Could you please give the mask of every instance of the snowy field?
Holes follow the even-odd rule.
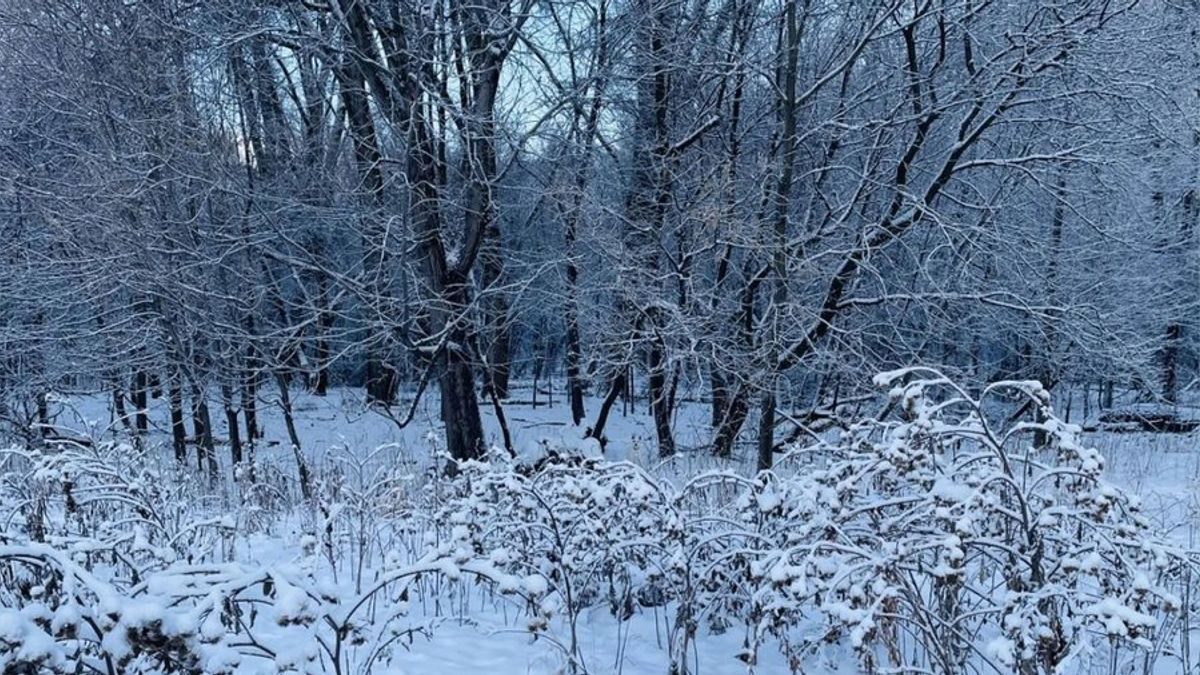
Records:
[[[780,463],[778,484],[751,485],[748,457],[720,461],[692,449],[663,464],[653,456],[653,429],[643,401],[611,420],[604,464],[517,471],[482,467],[451,480],[438,468],[437,398],[425,398],[413,423],[404,429],[364,407],[358,393],[339,389],[324,397],[295,392],[296,425],[317,493],[307,500],[300,494],[294,460],[278,407],[263,406],[253,479],[242,466],[235,481],[226,446],[219,445],[219,480],[209,485],[195,465],[180,470],[171,456],[168,410],[153,400],[144,452],[98,441],[125,442],[105,396],[63,397],[54,404],[58,431],[99,443],[46,456],[18,450],[3,457],[5,526],[0,553],[18,554],[20,538],[43,539],[100,583],[132,588],[133,604],[97,591],[70,612],[35,599],[55,593],[54,585],[35,581],[22,613],[10,612],[0,620],[0,643],[16,655],[46,651],[42,665],[75,663],[78,654],[51,648],[47,632],[32,640],[38,612],[54,627],[92,603],[118,603],[128,639],[105,638],[99,651],[127,655],[129,672],[176,672],[148,656],[146,625],[169,635],[171,622],[197,622],[178,639],[199,641],[199,672],[531,673],[688,673],[888,672],[887,659],[938,670],[921,637],[881,626],[905,601],[881,591],[872,614],[854,594],[872,595],[856,581],[809,608],[781,569],[801,569],[742,540],[734,549],[710,550],[687,529],[707,520],[743,517],[750,498],[749,526],[765,541],[802,541],[802,530],[831,514],[805,503],[823,498],[803,476],[838,463],[846,453],[834,442]],[[1101,478],[1141,496],[1146,536],[1187,565],[1200,519],[1200,437],[1184,434],[1086,432],[1081,439],[1107,457]],[[1191,656],[1176,611],[1153,616],[1137,591],[1151,570],[1129,560],[1129,588],[1090,589],[1122,579],[1119,569],[1072,582],[1088,600],[1070,601],[1081,616],[1116,603],[1098,625],[1080,625],[1063,672],[1181,672]],[[553,406],[506,405],[512,438],[527,468],[550,450],[575,457],[599,455],[597,443],[583,441],[560,398]],[[1008,672],[1020,643],[1000,633],[998,615],[978,624],[960,647],[983,650],[964,659],[975,672]],[[918,490],[935,508],[960,509],[955,538],[978,533],[967,505],[970,477],[937,479]],[[684,562],[654,558],[676,544],[695,558],[746,566],[768,581],[755,589]],[[681,448],[699,448],[705,439],[707,406],[684,402],[677,421]],[[1154,590],[1172,603],[1189,602],[1190,572],[1162,563]],[[931,560],[972,567],[968,544],[936,539]],[[530,533],[558,518],[598,532],[567,530],[575,545]],[[682,631],[681,597],[697,603],[694,632]],[[683,595],[653,590],[683,578],[702,585]],[[43,533],[31,537],[30,502],[38,504]],[[1063,518],[1078,502],[1044,506],[1043,513]],[[932,433],[953,432],[931,407]],[[892,468],[872,480],[886,486],[901,462],[891,457]],[[486,412],[486,432],[499,444],[496,420]],[[679,501],[669,504],[650,493],[670,489]],[[936,598],[936,583],[909,588]],[[894,504],[917,498],[901,485]],[[858,553],[824,559],[848,566]],[[1119,497],[1106,497],[1113,511],[1128,506]],[[797,519],[771,525],[768,513]],[[917,515],[894,516],[917,529]],[[190,610],[168,621],[176,605]],[[730,537],[728,529],[696,530]]]

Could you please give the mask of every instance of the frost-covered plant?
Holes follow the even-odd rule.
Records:
[[[1053,673],[1111,653],[1115,644],[1149,651],[1165,616],[1180,603],[1166,588],[1188,563],[1185,553],[1153,537],[1137,499],[1102,480],[1103,457],[1078,443],[1079,429],[1054,418],[1046,391],[1034,381],[991,384],[975,398],[934,371],[913,369],[880,375],[875,382],[892,388],[886,414],[855,425],[830,447],[818,448],[830,458],[820,470],[760,475],[739,502],[738,517],[756,546],[722,552],[747,566],[748,579],[730,579],[728,566],[714,570],[712,583],[746,585],[749,661],[769,636],[780,640],[794,668],[855,652],[863,669],[925,669],[942,673],[965,673],[969,663],[988,662],[1000,672]],[[1039,421],[1003,424],[1017,399],[1028,404]],[[1045,437],[1045,445],[1035,448],[1034,431]]]
[[[237,659],[223,630],[217,630],[205,619],[204,606],[137,592],[100,577],[107,569],[88,570],[93,551],[81,543],[59,546],[28,542],[21,544],[0,544],[0,671],[7,673],[173,673],[231,673]]]
[[[1170,591],[1190,562],[1188,553],[1155,538],[1136,498],[1102,480],[1103,457],[1078,442],[1079,430],[1055,418],[1045,389],[1033,382],[998,382],[974,396],[931,370],[909,369],[877,377],[879,385],[891,388],[885,409],[824,443],[791,450],[775,471],[748,478],[732,472],[706,473],[676,485],[628,463],[553,457],[533,468],[512,465],[503,458],[465,465],[439,518],[457,548],[490,558],[511,575],[535,573],[549,581],[534,629],[546,629],[553,614],[561,613],[573,666],[584,668],[574,635],[582,609],[606,603],[620,620],[646,605],[670,606],[674,617],[669,646],[672,673],[689,673],[688,649],[697,631],[747,627],[743,658],[752,670],[764,645],[779,644],[794,671],[818,669],[856,659],[861,669],[959,673],[981,668],[1028,674],[1086,668],[1128,649],[1153,659],[1156,639],[1179,602]],[[1011,422],[1016,410],[1036,421]]]
[[[219,639],[203,640],[197,623],[184,609],[133,597],[132,589],[167,568],[212,560],[234,526],[234,519],[214,514],[192,481],[186,480],[175,467],[158,468],[149,453],[123,444],[95,443],[91,446],[70,443],[56,446],[1,450],[0,512],[4,520],[0,542],[0,643],[9,643],[0,662],[8,672],[77,672],[85,666],[98,673],[177,672],[188,673],[223,672],[209,660]]]
[[[996,383],[973,395],[932,371],[912,368],[876,378],[890,393],[882,411],[813,446],[792,448],[771,471],[748,477],[731,470],[680,478],[668,465],[649,472],[633,464],[553,454],[532,466],[517,464],[505,453],[461,465],[453,478],[386,460],[387,452],[338,457],[317,469],[314,498],[305,502],[255,500],[254,520],[299,523],[306,534],[291,561],[273,555],[270,566],[238,563],[245,544],[182,469],[157,470],[147,457],[125,446],[0,451],[0,669],[16,672],[180,673],[233,671],[242,666],[294,673],[367,673],[403,660],[398,648],[431,631],[441,615],[408,614],[409,603],[430,593],[464,600],[471,583],[525,606],[531,633],[563,650],[569,671],[588,672],[580,645],[581,615],[602,606],[623,622],[642,610],[666,613],[671,675],[695,672],[694,640],[703,631],[746,630],[742,659],[753,672],[764,649],[781,648],[794,672],[854,667],[867,672],[1014,672],[1026,675],[1107,670],[1149,672],[1180,623],[1168,620],[1181,603],[1170,591],[1187,585],[1193,555],[1155,537],[1137,499],[1103,480],[1104,458],[1079,442],[1079,430],[1056,419],[1041,386],[1031,382]],[[244,525],[246,504],[228,510]]]
[[[506,456],[495,454],[488,463],[475,462],[462,464],[453,495],[439,519],[449,527],[451,540],[458,549],[488,556],[502,569],[519,577],[545,581],[545,596],[532,614],[530,630],[547,630],[551,619],[561,614],[569,634],[565,648],[572,670],[587,669],[578,648],[578,618],[584,609],[604,603],[618,619],[628,619],[639,605],[661,605],[672,599],[679,585],[672,562],[683,536],[683,522],[674,505],[675,494],[634,464],[552,455],[532,469],[514,464]]]
[[[56,447],[0,450],[0,466],[5,467],[0,482],[0,514],[10,535],[19,534],[32,541],[87,545],[95,556],[108,556],[110,564],[119,568],[136,582],[140,575],[179,560],[197,562],[210,559],[235,524],[234,517],[218,513],[210,497],[200,490],[197,483],[182,475],[183,468],[172,465],[160,466],[150,451],[137,449],[129,445],[104,442],[88,446],[69,444]]]
[[[341,575],[349,574],[359,589],[367,580],[366,575],[378,566],[385,555],[401,556],[406,560],[418,559],[423,552],[420,547],[432,525],[432,513],[435,509],[422,486],[431,485],[437,480],[436,468],[425,474],[410,454],[393,444],[380,446],[370,451],[353,450],[348,447],[337,448],[315,467],[316,495],[311,506],[314,513],[312,529],[321,539],[331,566]]]
[[[323,563],[314,537],[302,543],[302,555],[295,561],[263,569],[233,564],[173,565],[134,584],[104,579],[78,562],[86,551],[32,543],[0,546],[0,672],[73,673],[83,671],[113,674],[185,673],[189,675],[233,673],[247,662],[258,673],[264,665],[278,673],[367,673],[392,661],[396,648],[429,631],[429,619],[408,619],[408,598],[416,581],[424,575],[485,581],[502,593],[536,604],[546,584],[535,576],[517,578],[501,571],[498,565],[449,545],[432,548],[417,562],[384,566],[362,591],[334,580]]]
[[[483,582],[503,595],[517,596],[522,604],[537,606],[547,584],[534,574],[519,578],[503,572],[496,563],[452,542],[419,544],[414,550],[392,553],[341,579],[326,540],[306,534],[295,559],[266,567],[225,562],[228,557],[204,554],[231,526],[233,519],[200,517],[205,510],[183,476],[157,473],[129,447],[100,447],[79,449],[5,451],[6,484],[0,495],[6,510],[6,527],[0,531],[0,672],[76,673],[231,673],[248,661],[282,673],[366,673],[393,660],[397,648],[430,631],[434,619],[408,616],[408,600],[424,577]],[[329,524],[339,519],[330,509]]]
[[[187,602],[200,609],[209,633],[237,648],[236,660],[265,662],[281,673],[370,673],[393,662],[397,648],[409,644],[416,636],[429,634],[435,621],[427,617],[409,617],[409,602],[421,577],[435,575],[454,581],[484,582],[503,595],[515,596],[524,604],[536,604],[545,585],[534,577],[517,578],[502,571],[498,564],[449,544],[431,547],[420,559],[406,564],[392,556],[359,591],[351,580],[334,580],[316,539],[308,536],[302,544],[302,555],[291,563],[256,569],[233,565],[203,566],[166,571],[132,591],[135,597],[144,592],[173,607]]]

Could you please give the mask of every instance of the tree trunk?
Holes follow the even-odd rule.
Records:
[[[487,367],[487,386],[491,394],[500,400],[508,398],[511,369],[511,330],[509,324],[509,302],[507,296],[498,286],[502,282],[503,268],[503,247],[491,197],[487,197],[489,205],[485,207],[485,243],[480,255],[484,291],[487,295],[483,304],[485,316],[488,360]],[[485,153],[491,158],[491,171],[495,170],[495,160],[491,153]]]
[[[135,409],[135,417],[137,433],[143,436],[148,432],[148,379],[145,370],[138,369],[135,374],[131,394],[131,398]]]
[[[513,445],[510,431],[502,405],[495,391],[491,391],[490,398],[497,423],[500,428],[505,450],[511,458],[515,459],[517,455]],[[536,382],[535,380],[534,395],[536,398]]]
[[[597,16],[597,45],[594,63],[596,69],[591,101],[582,129],[579,125],[579,110],[574,118],[578,137],[572,147],[574,162],[574,179],[568,209],[565,215],[566,274],[567,288],[566,315],[566,359],[567,391],[573,422],[578,427],[586,416],[584,401],[584,384],[582,378],[582,352],[579,322],[579,270],[576,257],[577,253],[578,225],[581,218],[585,191],[587,186],[603,97],[607,82],[608,39],[607,32],[607,2],[599,2]]]
[[[237,468],[243,461],[243,451],[238,423],[238,412],[234,404],[232,387],[226,383],[222,383],[221,387],[222,403],[226,419],[231,453],[231,462],[235,478],[237,474]]]
[[[666,366],[664,362],[665,357],[663,347],[660,341],[656,337],[650,346],[648,380],[650,401],[654,422],[660,457],[665,458],[675,454],[675,446],[671,429],[671,405],[669,393],[666,386]]]
[[[1178,361],[1179,347],[1183,331],[1180,323],[1172,322],[1167,326],[1163,351],[1163,374],[1162,379],[1163,397],[1168,403],[1175,404],[1178,399]]]
[[[192,412],[194,435],[196,445],[198,466],[202,471],[206,470],[210,479],[215,479],[217,475],[217,468],[215,446],[212,431],[211,418],[204,392],[199,386],[193,385],[192,390]]]
[[[710,393],[711,398],[710,413],[710,425],[715,429],[719,427],[723,418],[726,413],[728,393],[724,375],[718,371],[718,367],[714,364],[709,367]]]
[[[130,424],[128,412],[125,403],[125,397],[123,389],[117,384],[112,391],[112,400],[115,414],[118,420],[127,433],[134,436],[134,430],[132,425]]]
[[[797,8],[798,0],[789,0],[782,18],[780,88],[782,95],[779,101],[778,112],[782,129],[779,173],[773,196],[775,208],[772,247],[771,274],[774,286],[769,312],[768,359],[765,388],[761,403],[758,439],[757,467],[760,471],[770,469],[773,463],[776,392],[780,379],[777,365],[781,348],[782,333],[779,325],[788,297],[788,230],[795,163],[798,150],[798,140],[796,120],[796,91],[799,45],[801,36]]]
[[[739,387],[734,396],[730,398],[723,420],[717,430],[714,440],[714,454],[720,458],[727,459],[731,457],[734,444],[748,414],[749,408],[748,401],[749,391],[744,387]]]
[[[502,288],[505,252],[496,212],[497,171],[494,105],[500,77],[500,67],[482,54],[471,54],[473,68],[481,69],[473,88],[472,114],[467,123],[468,163],[465,173],[469,178],[467,190],[466,230],[481,230],[483,238],[479,258],[481,269],[485,332],[488,343],[487,386],[496,399],[508,398],[511,364],[511,333],[509,325],[509,300]],[[469,32],[468,39],[476,37]]]
[[[738,58],[734,69],[727,129],[725,140],[727,151],[725,156],[723,181],[724,199],[722,216],[731,221],[737,218],[737,188],[738,164],[741,153],[741,142],[739,133],[745,89],[746,71],[743,60],[749,41],[750,28],[753,24],[751,12],[744,10],[751,3],[735,3],[735,23],[730,33],[730,54],[736,54]],[[729,323],[720,313],[721,292],[729,273],[733,251],[731,243],[721,247],[717,259],[711,304],[712,318],[716,325],[718,340],[726,334]],[[714,430],[719,428],[727,412],[729,401],[728,379],[722,369],[724,365],[714,361],[709,366],[709,373],[711,397],[710,424]]]
[[[262,430],[258,427],[257,418],[258,372],[249,367],[243,374],[241,397],[247,439],[248,443],[253,444],[255,440],[262,437]]]
[[[52,434],[52,429],[49,412],[49,401],[47,392],[44,390],[39,390],[35,396],[35,400],[37,415],[37,425],[39,429],[39,436],[44,439]]]
[[[285,425],[288,434],[289,440],[297,466],[301,492],[304,499],[310,500],[313,496],[310,473],[301,451],[301,442],[295,426],[293,411],[287,379],[281,371],[275,370],[275,377],[279,393],[280,407],[284,417]]]
[[[625,284],[628,297],[618,298],[617,315],[626,317],[633,339],[642,343],[648,336],[651,369],[648,375],[650,406],[654,418],[660,456],[668,456],[674,453],[666,386],[666,374],[669,358],[651,307],[665,293],[658,273],[665,219],[671,196],[671,177],[670,108],[672,89],[670,58],[674,24],[667,5],[651,1],[637,3],[638,11],[645,12],[634,39],[637,80],[632,176],[625,203],[627,221],[622,242],[628,263],[626,273],[629,277]]]
[[[318,300],[320,304],[319,308],[318,329],[314,356],[317,370],[314,387],[314,393],[318,396],[326,396],[329,384],[329,369],[331,356],[329,342],[329,335],[333,326],[333,313],[329,306],[329,282],[328,275],[322,270],[318,278]]]
[[[398,383],[395,370],[386,360],[387,331],[377,323],[372,313],[386,310],[389,290],[386,280],[386,232],[380,223],[384,185],[378,141],[365,88],[365,79],[360,71],[354,68],[340,68],[338,74],[341,96],[345,110],[353,146],[353,152],[368,210],[365,216],[361,241],[364,265],[369,281],[367,290],[373,306],[367,308],[366,380],[365,385],[367,402],[388,405],[394,403]]]
[[[771,470],[773,464],[776,412],[776,396],[773,388],[762,395],[757,444],[757,471]]]
[[[461,461],[477,459],[483,456],[483,436],[481,420],[469,356],[458,345],[446,348],[441,379],[442,415],[446,428],[447,450],[452,460]],[[452,472],[457,470],[453,461],[448,468]],[[465,334],[457,337],[465,338]]]
[[[724,399],[724,413],[716,430],[713,445],[714,456],[726,459],[732,457],[732,450],[749,411],[749,400],[750,392],[745,383],[739,382],[736,388],[730,389],[730,382],[725,380]],[[743,287],[737,320],[738,336],[743,349],[749,350],[753,345],[754,309],[758,287],[761,282],[761,276],[755,276]]]
[[[581,375],[582,352],[579,328],[577,290],[578,271],[574,261],[568,261],[567,268],[568,297],[566,312],[566,364],[567,386],[573,423],[578,426],[586,415],[584,404],[584,390]],[[568,257],[570,257],[575,235],[572,223],[568,227]]]
[[[182,465],[186,463],[187,441],[183,409],[183,396],[182,389],[175,374],[172,374],[168,385],[168,393],[172,434],[174,454],[177,462]]]
[[[589,431],[588,435],[598,440],[603,450],[608,440],[604,435],[606,424],[612,408],[619,396],[627,390],[627,369],[619,368],[615,372],[608,392],[600,408],[595,424]]]

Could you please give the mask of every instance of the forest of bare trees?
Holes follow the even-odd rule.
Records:
[[[484,446],[481,408],[502,420],[517,379],[559,379],[579,434],[603,440],[614,405],[631,396],[649,406],[659,455],[679,451],[674,412],[685,398],[712,407],[706,453],[756,455],[760,468],[813,417],[856,399],[866,374],[911,363],[936,364],[967,382],[1036,378],[1077,405],[1104,406],[1115,388],[1169,404],[1196,383],[1200,254],[1196,186],[1200,176],[1200,11],[1193,0],[480,0],[212,0],[2,0],[0,14],[0,407],[10,431],[35,429],[50,396],[104,391],[127,430],[144,432],[147,397],[169,401],[175,450],[216,468],[214,430],[220,428],[236,463],[254,451],[263,397],[282,405],[303,472],[288,392],[348,387],[402,428],[423,396],[439,396],[446,446],[453,458],[476,458]]]
[[[479,675],[995,674],[1058,675],[1200,674],[1200,363],[1200,0],[0,0],[0,673],[7,675]]]

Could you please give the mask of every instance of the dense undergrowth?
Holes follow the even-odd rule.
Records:
[[[163,460],[160,449],[108,443],[12,448],[0,452],[0,663],[4,673],[100,673],[367,672],[404,659],[406,644],[434,635],[444,617],[468,618],[480,604],[502,609],[535,638],[557,646],[566,672],[595,672],[580,646],[584,612],[603,608],[622,622],[650,610],[667,616],[669,669],[674,675],[696,671],[694,642],[712,633],[737,632],[744,646],[736,656],[752,671],[766,650],[780,650],[795,672],[822,672],[851,664],[861,672],[1017,673],[1185,671],[1195,663],[1190,651],[1191,581],[1197,555],[1155,532],[1136,497],[1103,480],[1104,457],[1079,443],[1078,430],[1054,417],[1044,389],[1032,382],[999,383],[973,395],[932,371],[911,368],[875,378],[889,394],[880,411],[836,435],[789,449],[772,472],[752,476],[730,469],[696,473],[555,453],[533,466],[516,463],[504,452],[460,467],[455,477],[390,448],[344,453],[316,468],[313,498],[303,500],[287,466],[261,462],[233,485],[207,486],[194,471]],[[264,541],[289,552],[262,563]],[[1036,422],[1010,420],[1023,407]]]

